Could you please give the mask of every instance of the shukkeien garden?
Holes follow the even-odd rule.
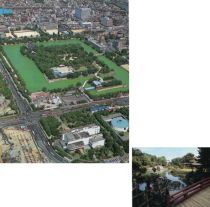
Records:
[[[188,152],[182,157],[175,158],[168,162],[166,157],[159,157],[145,153],[138,149],[133,149],[132,171],[133,177],[133,207],[142,207],[147,206],[156,207],[183,206],[194,206],[196,207],[202,204],[202,206],[209,205],[207,197],[210,187],[210,148],[198,148],[198,156]],[[197,204],[193,205],[196,199]]]

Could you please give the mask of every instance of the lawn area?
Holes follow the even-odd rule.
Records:
[[[22,77],[26,84],[27,89],[31,92],[35,92],[40,91],[45,87],[49,90],[59,88],[65,88],[71,85],[76,85],[76,83],[81,82],[82,84],[92,76],[82,77],[83,76],[73,79],[61,80],[49,83],[45,78],[43,74],[37,67],[35,63],[27,57],[23,56],[20,52],[21,43],[16,45],[3,46],[3,48],[13,66],[18,73]],[[128,90],[129,79],[128,76],[128,72],[122,68],[118,66],[110,60],[103,56],[99,55],[96,57],[101,61],[108,65],[110,68],[114,69],[114,76],[118,79],[122,80],[124,87],[120,88],[116,88],[103,91],[91,91],[91,93],[96,94],[104,94],[110,92],[120,91],[124,91]],[[70,40],[52,41],[41,43],[36,43],[41,44],[45,46],[57,45],[72,44],[79,44],[88,52],[93,52],[94,54],[98,54],[95,50],[81,41],[77,39],[72,39]]]
[[[113,62],[104,56],[102,55],[97,58],[102,62],[103,62],[111,68],[114,69],[114,77],[122,81],[123,85],[123,87],[110,89],[106,90],[99,91],[95,90],[96,91],[90,91],[90,94],[94,95],[99,94],[101,95],[104,94],[111,92],[121,92],[128,91],[129,87],[129,75],[128,71],[127,71],[121,67],[120,67]]]

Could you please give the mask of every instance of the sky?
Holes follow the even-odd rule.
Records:
[[[161,156],[165,156],[167,160],[170,160],[177,157],[181,157],[187,154],[188,153],[193,153],[196,157],[198,154],[198,148],[139,148],[141,151],[149,154],[159,156],[157,157]]]

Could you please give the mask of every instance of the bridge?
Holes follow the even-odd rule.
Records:
[[[210,207],[210,177],[203,179],[200,181],[188,186],[180,191],[170,196],[167,192],[167,187],[166,187],[159,189],[154,195],[152,191],[148,194],[148,192],[141,192],[133,194],[133,207]],[[136,189],[133,189],[133,193],[134,191]]]
[[[170,196],[167,206],[168,207],[174,206],[179,207],[206,207],[210,206],[210,177],[202,180],[193,184]]]

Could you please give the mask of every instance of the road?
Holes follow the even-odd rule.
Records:
[[[18,91],[17,88],[10,75],[2,63],[0,61],[0,71],[2,74],[4,79],[7,84],[7,85],[11,91],[13,96],[16,101],[18,107],[21,113],[22,114],[26,114],[26,113],[31,111],[31,107],[30,106],[27,102]]]
[[[125,97],[106,99],[98,101],[93,101],[88,103],[75,105],[70,105],[58,108],[51,111],[39,111],[33,112],[28,102],[19,92],[12,78],[9,73],[0,61],[0,73],[2,73],[3,77],[12,93],[14,100],[15,100],[19,110],[19,115],[15,117],[10,117],[4,118],[0,120],[0,128],[11,126],[26,126],[32,131],[34,140],[39,148],[48,158],[51,162],[60,163],[65,163],[70,161],[62,157],[57,154],[49,143],[48,138],[39,123],[40,118],[45,114],[53,116],[58,116],[64,113],[81,109],[88,108],[97,104],[110,104],[125,105],[129,105],[129,99],[127,96]]]
[[[35,140],[39,148],[49,159],[52,162],[60,163],[61,162],[67,162],[66,160],[57,154],[55,152],[52,147],[48,144],[48,139],[38,122],[38,116],[36,115],[31,116],[33,113],[29,103],[24,99],[18,91],[15,84],[12,79],[10,75],[2,63],[0,63],[0,71],[2,74],[8,86],[11,91],[14,98],[18,107],[20,114],[20,116],[13,118],[2,119],[0,122],[0,128],[7,126],[18,126],[23,125],[28,127],[33,133],[34,140]],[[34,119],[34,117],[37,117],[37,119]]]

